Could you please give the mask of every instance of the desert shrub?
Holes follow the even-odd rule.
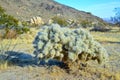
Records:
[[[29,24],[27,22],[23,21],[22,22],[20,21],[17,23],[17,27],[16,25],[15,29],[19,35],[20,34],[27,33],[29,30],[29,26],[28,28]]]
[[[8,27],[15,26],[17,26],[18,20],[13,17],[13,16],[5,14],[2,14],[0,18],[0,24],[4,24]]]
[[[87,20],[81,20],[80,23],[83,28],[91,27],[92,26],[92,22]]]
[[[30,30],[29,29],[27,26],[26,22],[22,21],[24,22],[20,22],[19,20],[12,16],[5,13],[4,9],[0,6],[0,27],[1,25],[4,26],[5,32],[6,33],[2,36],[4,37],[9,34],[9,33],[11,30],[16,32],[17,34],[21,34],[26,32]]]
[[[86,61],[91,60],[96,60],[100,63],[105,61],[107,59],[107,55],[106,51],[99,43],[95,41],[91,35],[86,31],[80,28],[76,29],[72,29],[63,27],[61,27],[57,24],[53,24],[49,26],[45,26],[42,28],[40,30],[35,38],[34,42],[33,42],[35,50],[34,53],[35,54],[37,58],[48,60],[51,59],[55,59],[60,60],[64,62],[69,61],[75,62],[76,61],[82,60]]]
[[[93,28],[89,31],[95,31],[106,32],[111,30],[110,27],[109,27],[102,23],[97,23],[99,24],[93,24]]]
[[[0,15],[4,13],[5,11],[0,5]]]
[[[93,26],[95,27],[90,30],[90,31],[94,31],[107,32],[111,30],[111,29],[107,27],[99,26]]]
[[[91,12],[86,12],[86,13],[91,15]]]
[[[115,15],[114,17],[111,17],[111,21],[116,25],[119,27],[120,27],[120,7],[117,7],[114,9]]]
[[[6,31],[7,30],[12,29],[16,30],[19,34],[20,31],[24,31],[26,29],[25,25],[26,27],[25,22],[21,22],[20,24],[20,21],[13,17],[13,16],[5,14],[3,14],[2,16],[1,14],[0,20],[0,24],[4,24],[5,26]]]
[[[54,16],[52,19],[54,24],[55,23],[56,23],[62,26],[67,26],[68,24],[65,18],[61,16]]]
[[[8,32],[6,32],[3,36],[2,34],[2,38],[8,39],[12,39],[17,37],[17,32],[14,30],[8,30]]]

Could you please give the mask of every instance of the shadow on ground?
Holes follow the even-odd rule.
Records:
[[[7,51],[5,55],[0,55],[0,57],[4,58],[5,59],[9,62],[10,62],[15,65],[17,66],[21,66],[22,67],[31,65],[32,66],[47,66],[45,65],[50,66],[51,66],[55,65],[63,68],[65,65],[64,63],[56,60],[50,60],[46,62],[45,60],[42,60],[38,62],[38,59],[31,55],[32,54],[21,52],[11,51]]]
[[[107,41],[108,43],[115,44],[120,44],[120,42],[117,42]]]
[[[99,43],[105,43],[116,44],[120,44],[120,42],[108,41],[103,41]]]

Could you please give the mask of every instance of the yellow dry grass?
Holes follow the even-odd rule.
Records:
[[[37,30],[33,28],[31,28],[30,32],[25,34],[20,35],[20,36],[15,39],[1,39],[0,42],[0,50],[4,51],[1,53],[0,54],[4,54],[5,51],[19,50],[20,51],[23,49],[28,48],[30,49],[26,51],[32,53],[33,51],[32,43],[34,39],[34,38],[36,35],[38,31],[39,30]],[[8,68],[10,66],[7,64],[10,64],[6,61],[0,61],[0,70],[4,70]],[[31,66],[30,69],[31,71]]]
[[[108,42],[106,41],[111,42],[120,42],[120,33],[118,32],[114,33],[110,32],[91,32],[91,33],[93,36],[95,40],[102,42]],[[119,35],[119,37],[115,36],[118,35]]]
[[[33,71],[35,69],[31,66],[29,66],[27,67],[29,72]]]
[[[6,61],[0,61],[0,70],[4,70],[8,69],[9,65],[8,67],[8,62]]]
[[[115,73],[116,72],[111,72],[109,69],[103,68],[87,67],[83,70],[78,71],[81,73],[78,73],[82,76],[90,78],[94,76],[96,76],[96,80],[120,80],[120,73],[119,72]]]
[[[11,45],[9,47],[10,51],[14,46],[16,48],[14,49],[21,51],[23,49],[29,48],[30,49],[26,51],[28,52],[32,52],[33,50],[33,48],[32,43],[38,31],[37,29],[33,28],[32,28],[29,30],[31,31],[25,34],[23,34],[19,36],[15,39],[6,39],[0,40],[0,45],[1,43],[3,47],[7,45]]]
[[[114,77],[115,77],[115,80],[120,80],[120,72],[119,72],[117,73],[116,73]]]

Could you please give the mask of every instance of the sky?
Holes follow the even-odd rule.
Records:
[[[54,0],[58,2],[66,5],[77,9],[80,10],[92,13],[93,15],[103,18],[109,18],[114,16],[115,15],[114,8],[119,7],[120,7],[120,0]]]

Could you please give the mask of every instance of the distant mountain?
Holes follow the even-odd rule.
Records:
[[[114,20],[113,22],[110,18],[103,18],[103,19],[105,22],[114,24]]]
[[[69,7],[67,6],[54,1],[55,0],[0,0],[0,4],[4,9],[5,7],[5,9],[7,13],[16,17],[21,20],[29,20],[31,17],[36,16],[41,16],[44,20],[45,21],[46,21],[52,17],[58,14],[63,16],[67,19],[71,19],[79,21],[82,20],[86,20],[94,22],[105,22],[102,19],[96,16],[95,16],[88,12],[80,11],[71,7]]]

